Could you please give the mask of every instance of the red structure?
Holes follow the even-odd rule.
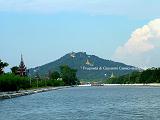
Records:
[[[27,76],[27,68],[26,68],[23,60],[23,56],[21,54],[21,60],[17,73],[19,74],[17,75],[23,76]]]

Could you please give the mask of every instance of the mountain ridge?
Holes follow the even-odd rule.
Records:
[[[89,55],[85,52],[80,52],[74,53],[76,52],[71,52],[52,62],[45,64],[44,65],[29,69],[29,72],[31,76],[33,76],[37,73],[41,76],[48,76],[46,75],[50,72],[48,71],[59,71],[59,66],[63,65],[67,65],[72,68],[77,69],[77,76],[79,79],[88,80],[92,80],[101,79],[99,80],[105,79],[109,77],[114,73],[115,76],[119,76],[127,74],[132,72],[136,70],[136,67],[119,62],[115,62],[111,60],[107,60],[99,57],[95,55]],[[121,68],[127,68],[122,70]],[[128,68],[130,69],[127,69]]]

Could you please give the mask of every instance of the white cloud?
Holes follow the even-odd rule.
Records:
[[[114,57],[115,59],[124,61],[131,64],[138,63],[137,65],[139,66],[143,64],[143,66],[151,64],[150,62],[152,61],[151,56],[154,57],[152,51],[156,51],[155,50],[160,48],[160,19],[155,19],[142,27],[135,30],[132,34],[129,40],[123,45],[117,48],[116,53],[115,51]]]

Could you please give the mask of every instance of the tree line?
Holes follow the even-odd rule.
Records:
[[[77,74],[77,70],[73,69],[66,65],[64,65],[60,66],[60,72],[56,71],[53,71],[48,74],[48,78],[45,78],[37,75],[36,78],[34,75],[33,77],[27,76],[21,76],[17,74],[18,67],[16,66],[12,67],[11,69],[11,73],[6,73],[4,72],[4,68],[8,66],[9,64],[0,60],[0,91],[17,91],[23,89],[35,88],[39,87],[56,86],[67,86],[76,85],[80,84],[80,82],[77,77],[76,74]]]
[[[105,81],[106,83],[113,84],[128,84],[143,83],[145,84],[150,83],[160,83],[160,68],[150,68],[141,72],[138,72],[138,71],[125,75],[118,77],[110,78]]]

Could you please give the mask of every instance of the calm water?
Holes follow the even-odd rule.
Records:
[[[0,100],[0,120],[57,120],[98,120],[160,120],[160,88],[152,87],[81,87],[77,88],[69,88],[42,93],[11,99],[5,100]]]

